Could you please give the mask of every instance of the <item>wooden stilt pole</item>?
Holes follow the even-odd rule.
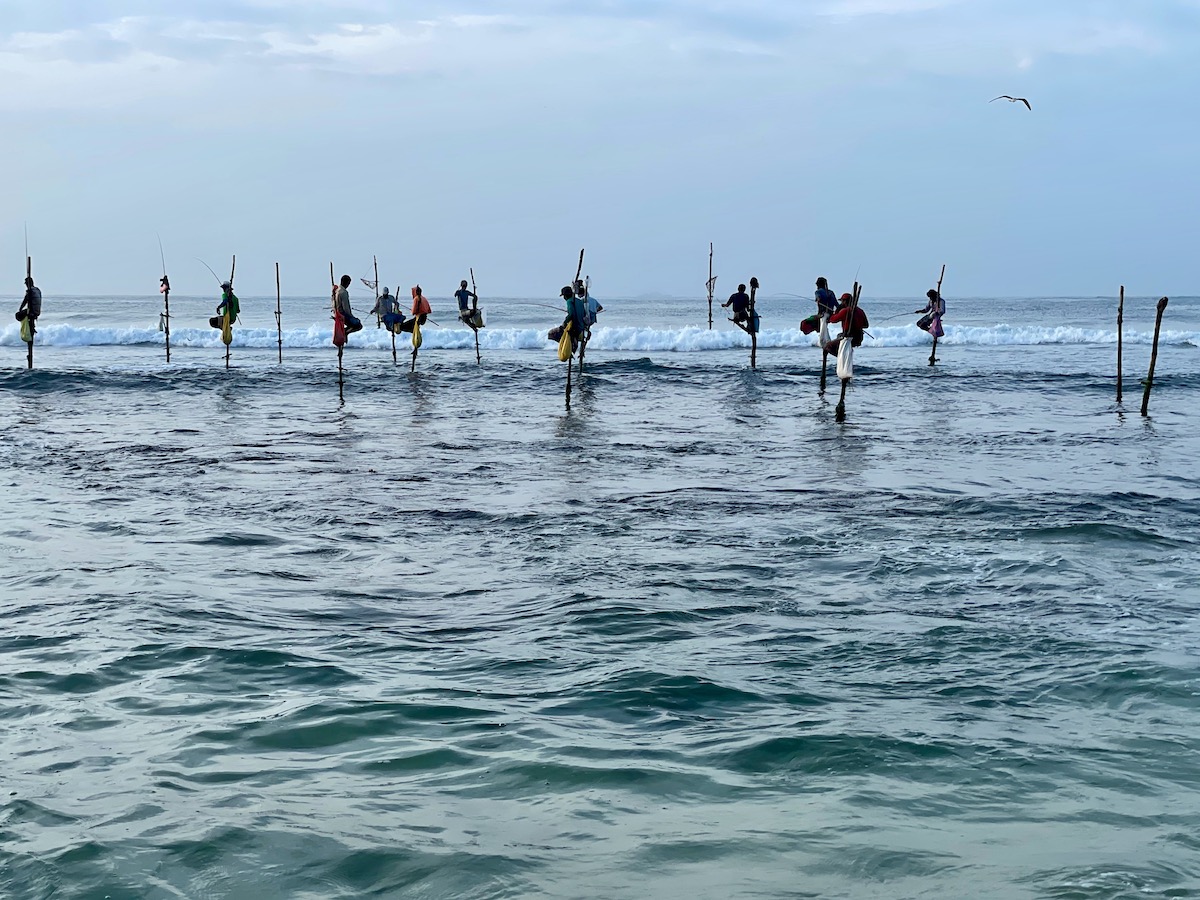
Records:
[[[1158,348],[1161,325],[1164,312],[1168,304],[1168,297],[1162,297],[1158,302],[1156,308],[1156,318],[1150,363],[1146,379],[1141,411],[1141,416],[1148,416],[1148,406],[1152,388]]]
[[[333,339],[338,351],[338,376],[339,400],[344,402],[344,370],[343,363],[344,341],[344,325],[343,329],[343,343],[338,343],[338,334],[337,325],[339,313],[337,307],[337,283],[334,272],[334,265],[331,260],[330,265],[331,293],[331,304],[334,320],[334,332]]]
[[[708,273],[708,279],[706,283],[708,308],[708,327],[710,331],[713,326],[713,304],[715,285],[716,279],[713,274],[713,245],[710,241],[710,249]]]
[[[160,284],[160,290],[163,294],[164,304],[163,325],[166,363],[170,364],[170,316],[169,303],[170,285],[165,263],[165,253],[162,246],[161,237],[159,237],[160,257],[162,262],[163,274]]]
[[[566,410],[570,410],[571,389],[572,375],[572,359],[568,357],[567,364],[567,372],[565,394],[565,398]]]
[[[471,326],[474,333],[474,337],[477,360],[477,364],[481,364],[481,357],[479,343],[478,328],[475,323],[475,315],[478,309],[478,299],[476,285],[473,273],[473,267],[469,267],[472,289],[472,319]]]
[[[856,312],[861,292],[861,285],[855,282],[851,301],[843,327],[843,333],[839,347],[839,352],[843,342],[853,341],[850,334],[853,327]],[[835,409],[835,422],[845,422],[845,399],[849,378],[841,378],[841,384],[839,401]],[[851,343],[851,353],[854,345]]]
[[[27,369],[32,370],[34,367],[34,336],[33,329],[35,326],[35,322],[31,322],[30,333],[30,339],[27,343]],[[26,262],[26,275],[27,279],[31,278],[31,258],[27,251]]]
[[[230,294],[233,295],[234,285],[234,276],[236,268],[236,255],[234,254],[232,258],[231,273],[229,280],[230,288]],[[225,369],[230,369],[231,342],[225,345]],[[231,331],[234,323],[232,315],[227,305],[225,315],[230,319],[229,323]]]
[[[164,307],[164,331],[166,362],[170,364],[170,315],[169,304],[170,284],[164,271],[163,281]]]
[[[751,357],[750,361],[752,370],[756,369],[757,333],[757,318],[755,308],[755,298],[759,283],[756,277],[751,277],[750,282],[750,296],[748,330],[751,337]]]
[[[280,270],[279,263],[276,262],[275,266],[277,290],[277,304],[275,314],[277,325],[278,362],[282,364],[282,342],[281,311],[281,299]]]
[[[840,422],[845,422],[845,396],[849,379],[842,379],[841,383],[839,400],[835,410],[835,421]]]
[[[590,338],[590,326],[585,325],[585,329],[580,339],[579,356],[579,376],[582,384],[582,377],[584,369],[584,359],[586,351],[586,346]],[[585,310],[589,310],[590,276],[585,283],[584,296],[584,306]]]
[[[819,392],[822,396],[825,392],[827,383],[827,368],[829,353],[822,347],[822,363],[819,390]]]
[[[939,278],[936,290],[937,297],[935,302],[938,304],[938,309],[940,309],[941,299],[940,293],[945,271],[945,264],[943,264]],[[933,337],[933,342],[931,352],[928,363],[929,366],[934,366],[936,362],[936,351],[938,338],[936,334]],[[940,323],[940,313],[938,317]]]
[[[395,340],[396,336],[394,330],[391,333],[391,346],[394,365],[398,365],[396,346]],[[399,297],[400,285],[397,285],[396,298],[397,307],[399,307]]]
[[[1117,323],[1117,354],[1116,387],[1116,400],[1117,404],[1122,404],[1123,376],[1122,369],[1123,347],[1123,317],[1124,285],[1120,289],[1116,325]]]

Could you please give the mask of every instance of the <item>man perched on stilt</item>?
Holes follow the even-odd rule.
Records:
[[[942,319],[946,309],[944,299],[940,297],[937,290],[932,289],[927,292],[927,302],[926,306],[913,312],[923,315],[916,323],[917,327],[936,337],[943,337]]]
[[[348,289],[353,279],[348,275],[343,275],[340,280],[340,286],[334,289],[333,298],[333,304],[335,311],[341,315],[346,333],[348,335],[361,330],[363,326],[361,321],[352,311]]]
[[[36,321],[40,316],[42,308],[42,292],[35,284],[32,276],[26,276],[25,281],[25,293],[15,317],[21,324],[22,340],[31,343],[36,332]]]
[[[478,296],[473,290],[469,289],[467,280],[460,280],[460,289],[454,293],[457,302],[460,320],[472,328],[482,327],[482,318],[478,313]]]
[[[726,302],[721,304],[722,308],[732,307],[733,323],[744,330],[748,330],[750,302],[750,298],[746,291],[746,284],[739,284],[738,289]]]
[[[852,347],[858,348],[863,342],[865,329],[869,327],[868,317],[862,307],[852,302],[850,295],[843,295],[847,300],[832,316],[829,321],[830,325],[842,323],[842,333],[828,342],[825,346],[826,353],[837,355],[842,341],[849,336]]]
[[[221,298],[216,308],[216,315],[209,319],[210,326],[221,331],[223,342],[228,345],[232,339],[232,326],[237,320],[240,313],[240,303],[233,291],[231,283],[227,281],[221,284],[222,293]]]

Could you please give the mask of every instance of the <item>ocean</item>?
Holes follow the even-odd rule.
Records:
[[[843,424],[835,421],[838,381],[819,393],[820,350],[797,329],[812,300],[764,295],[757,371],[749,369],[749,339],[698,298],[607,299],[567,411],[564,367],[544,333],[562,319],[552,298],[483,299],[482,363],[448,299],[435,297],[418,360],[371,322],[347,346],[342,400],[325,297],[283,298],[283,364],[278,359],[273,298],[245,297],[227,371],[209,298],[172,297],[172,362],[165,362],[157,296],[55,298],[48,289],[31,372],[14,321],[0,328],[0,557],[0,897],[9,898],[802,898],[1200,898],[1200,298],[1172,298],[1165,314],[1149,417],[1139,415],[1157,297],[1126,297],[1124,404],[1115,403],[1115,298],[947,298],[946,335],[929,367],[929,337],[912,326],[924,298],[862,298],[872,335],[858,351]]]

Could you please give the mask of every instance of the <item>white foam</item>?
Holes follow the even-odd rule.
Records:
[[[596,326],[588,349],[603,351],[648,352],[701,352],[749,348],[750,338],[744,332],[730,328],[710,330],[696,326],[672,329]],[[1070,327],[1017,326],[999,324],[990,326],[947,326],[939,343],[950,346],[1106,345],[1116,343],[1116,331]],[[37,343],[44,346],[71,347],[163,345],[164,335],[155,328],[87,327],[49,323],[38,326]],[[484,328],[479,334],[481,349],[514,351],[554,349],[544,329]],[[895,347],[928,346],[932,338],[911,324],[869,329],[866,346]],[[475,337],[468,328],[423,326],[423,347],[428,349],[473,350]],[[304,329],[288,329],[283,332],[284,347],[292,349],[315,349],[332,346],[332,328],[313,324]],[[757,338],[761,349],[784,349],[816,346],[816,335],[803,335],[798,329],[764,329]],[[220,332],[210,328],[177,328],[170,334],[173,347],[220,348]],[[275,328],[243,328],[234,329],[233,347],[272,348],[278,346]],[[350,337],[348,346],[391,352],[391,335],[385,330],[368,327]],[[1200,346],[1200,331],[1162,331],[1160,344]],[[15,346],[21,344],[19,326],[15,321],[0,332],[0,346]],[[1149,345],[1154,337],[1151,331],[1128,331],[1124,342],[1133,345]],[[412,347],[409,334],[395,336],[397,349]]]

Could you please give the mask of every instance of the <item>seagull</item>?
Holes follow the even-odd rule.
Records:
[[[1012,103],[1019,102],[1024,103],[1031,112],[1031,106],[1028,100],[1024,98],[1009,96],[1011,95],[1001,95],[988,102],[993,102],[1000,99],[1005,99]]]

